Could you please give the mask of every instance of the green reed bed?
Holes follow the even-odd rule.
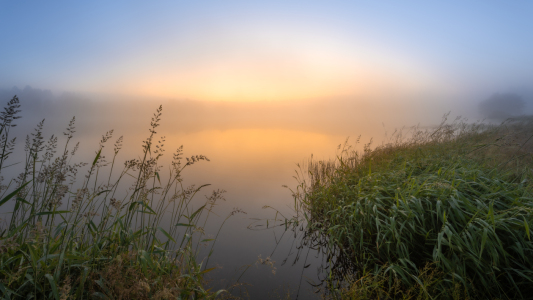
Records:
[[[203,275],[210,271],[197,260],[198,244],[210,241],[202,238],[206,215],[217,200],[221,200],[223,191],[216,190],[204,203],[191,202],[202,186],[183,187],[181,174],[185,168],[199,161],[208,160],[204,155],[196,155],[183,160],[182,147],[175,152],[170,166],[163,167],[159,160],[163,154],[164,137],[156,141],[156,128],[160,125],[161,107],[155,112],[150,125],[150,135],[143,143],[140,158],[126,161],[121,168],[115,161],[122,146],[122,136],[117,140],[111,152],[110,146],[104,147],[112,137],[112,131],[105,134],[95,149],[95,157],[90,163],[71,163],[79,145],[72,142],[75,130],[73,118],[64,134],[66,143],[61,148],[55,135],[45,142],[42,134],[43,122],[39,123],[35,131],[25,141],[25,162],[17,165],[8,160],[13,151],[20,151],[15,139],[10,139],[10,134],[20,111],[19,99],[15,96],[0,114],[0,173],[14,174],[13,168],[21,167],[21,173],[9,180],[2,177],[0,200],[1,212],[9,211],[0,228],[0,295],[4,299],[207,299],[216,297],[222,290],[215,293],[204,289]],[[113,156],[108,162],[104,154]]]
[[[344,146],[336,161],[309,163],[295,195],[300,212],[308,221],[308,230],[326,235],[332,252],[336,251],[349,260],[348,272],[338,275],[333,268],[330,277],[342,278],[339,282],[330,281],[330,296],[334,298],[359,299],[482,299],[489,298],[510,299],[531,298],[533,294],[533,243],[530,228],[533,224],[532,153],[533,118],[523,118],[506,121],[501,125],[468,124],[460,120],[448,124],[444,121],[437,129],[425,130],[413,128],[407,138],[402,138],[400,133],[396,132],[390,142],[372,149],[367,144],[362,154]]]

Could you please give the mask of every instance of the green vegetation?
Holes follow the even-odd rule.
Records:
[[[443,122],[437,129],[425,130],[413,128],[408,138],[402,138],[402,132],[396,132],[390,142],[372,149],[367,144],[362,153],[344,145],[335,162],[312,161],[304,168],[295,197],[300,217],[306,217],[309,233],[327,236],[330,253],[334,253],[338,263],[331,269],[328,296],[346,299],[521,299],[533,296],[533,245],[531,227],[533,223],[533,158],[532,151],[533,117],[521,117],[498,125],[468,124],[460,119],[450,123]]]
[[[223,191],[216,190],[204,203],[192,205],[193,196],[204,186],[183,187],[181,174],[185,168],[199,161],[208,159],[202,155],[194,155],[183,162],[182,146],[173,156],[167,181],[160,175],[161,167],[159,160],[163,154],[163,140],[154,141],[161,114],[161,106],[152,118],[149,137],[142,143],[143,151],[139,159],[128,160],[117,174],[115,160],[122,146],[122,136],[115,143],[111,162],[107,162],[104,155],[104,146],[112,136],[112,130],[103,136],[90,164],[72,164],[71,160],[80,145],[71,143],[74,132],[74,118],[64,134],[66,141],[56,158],[58,138],[53,136],[46,142],[42,135],[43,122],[39,123],[34,133],[26,138],[25,151],[26,157],[21,174],[1,185],[0,202],[3,211],[10,210],[0,229],[0,294],[3,299],[184,299],[211,299],[223,291],[212,292],[203,288],[203,275],[210,270],[197,261],[198,245],[211,240],[201,238],[204,234],[201,226],[216,201],[222,198]],[[14,97],[0,115],[0,169],[3,175],[15,168],[8,159],[16,147],[15,139],[10,139],[10,132],[20,111],[18,98]],[[75,177],[83,166],[86,173],[81,182]]]

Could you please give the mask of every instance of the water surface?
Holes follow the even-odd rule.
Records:
[[[320,268],[325,262],[320,252],[309,248],[301,241],[302,231],[285,231],[285,226],[276,226],[272,218],[294,217],[294,200],[291,193],[298,183],[296,179],[298,164],[303,165],[312,156],[317,160],[334,159],[339,152],[338,147],[350,136],[352,146],[359,137],[358,150],[372,138],[374,145],[383,142],[401,122],[406,122],[408,115],[400,114],[393,120],[394,113],[389,110],[377,115],[379,108],[369,106],[365,112],[351,107],[331,107],[325,104],[308,107],[271,106],[251,105],[201,105],[188,103],[170,103],[170,108],[163,111],[161,126],[157,127],[156,142],[164,135],[164,155],[161,159],[163,178],[167,171],[174,151],[183,144],[185,157],[200,154],[207,156],[211,161],[203,161],[186,168],[183,174],[185,185],[211,184],[196,195],[198,208],[212,190],[225,189],[225,201],[218,202],[205,227],[206,236],[214,237],[225,219],[235,209],[246,212],[233,215],[222,227],[206,268],[217,267],[208,276],[209,286],[215,289],[227,288],[238,282],[243,285],[232,289],[232,293],[254,299],[268,299],[289,294],[291,298],[310,299],[319,297],[313,292],[324,288],[316,285],[328,274]],[[124,135],[122,149],[117,157],[117,171],[125,160],[140,157],[142,153],[142,141],[147,137],[152,111],[143,108],[152,106],[144,105],[142,109],[137,106],[118,107],[100,112],[97,106],[88,106],[92,109],[53,109],[45,107],[42,111],[32,111],[19,121],[20,126],[13,129],[14,133],[22,138],[37,124],[41,112],[46,119],[44,133],[45,140],[53,134],[59,135],[59,149],[64,141],[62,133],[72,115],[76,115],[78,130],[73,140],[82,144],[76,157],[77,161],[91,162],[94,158],[101,135],[114,128],[113,137],[106,143],[103,154],[109,161],[112,157],[114,140]],[[23,143],[19,143],[11,161],[21,161],[23,157]],[[200,258],[206,257],[211,245],[200,250]],[[6,180],[15,168],[2,172]],[[434,113],[435,124],[440,121],[440,112]],[[271,264],[261,264],[261,259],[270,258]],[[419,122],[413,121],[401,125],[414,125]],[[77,176],[81,182],[84,173],[80,172]],[[427,120],[431,117],[426,114],[423,119]]]

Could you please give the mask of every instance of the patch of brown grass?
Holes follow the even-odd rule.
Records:
[[[90,294],[97,292],[118,300],[129,299],[175,299],[181,295],[186,279],[181,276],[182,275],[176,267],[175,272],[164,274],[154,271],[148,268],[144,273],[140,265],[135,261],[138,259],[137,254],[133,253],[119,255],[104,269],[100,271],[91,273],[87,288],[90,290]]]

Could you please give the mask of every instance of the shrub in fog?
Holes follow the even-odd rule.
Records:
[[[521,96],[513,93],[496,93],[487,99],[483,101],[479,104],[479,111],[482,116],[486,118],[493,119],[503,119],[523,114],[523,111],[525,107],[525,102]]]

